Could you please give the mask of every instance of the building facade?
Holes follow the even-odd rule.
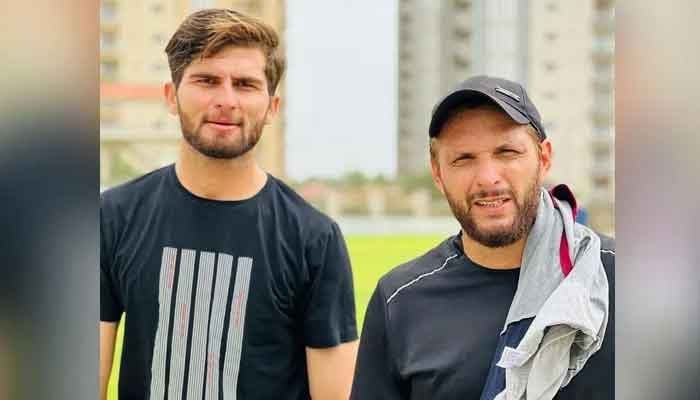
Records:
[[[523,83],[543,116],[543,123],[555,150],[553,167],[548,183],[568,183],[589,211],[591,224],[605,232],[614,232],[614,131],[613,108],[614,32],[614,4],[612,0],[592,0],[577,2],[565,2],[550,0],[450,0],[438,2],[427,0],[399,0],[398,173],[402,175],[421,174],[427,172],[428,150],[427,126],[433,105],[448,89],[471,75],[484,74],[500,76]]]

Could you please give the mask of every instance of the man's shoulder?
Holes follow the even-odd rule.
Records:
[[[155,170],[105,190],[100,195],[101,209],[109,209],[142,202],[144,197],[154,193],[154,187],[162,182],[172,165],[170,165]]]
[[[445,268],[450,259],[457,257],[461,253],[451,244],[455,237],[449,237],[433,248],[422,255],[395,267],[379,279],[378,288],[382,293],[386,300],[395,295],[405,286],[430,274],[436,273]]]
[[[596,232],[600,239],[601,245],[601,251],[605,250],[606,251],[612,252],[613,255],[615,251],[615,239],[612,237],[603,234],[598,232]]]
[[[272,180],[275,187],[273,191],[274,195],[272,199],[274,207],[280,207],[279,217],[283,219],[283,221],[300,226],[302,231],[306,232],[312,235],[327,233],[336,225],[335,221],[306,200],[291,187],[280,179],[270,175],[268,176]]]
[[[615,238],[598,233],[600,239],[601,259],[605,268],[606,272],[609,276],[614,275],[615,259],[615,253],[616,249],[615,244]]]
[[[612,294],[614,294],[615,281],[615,238],[598,233],[597,233],[600,238],[600,244],[601,260],[608,279],[608,283]],[[614,299],[614,295],[610,297],[612,302]]]

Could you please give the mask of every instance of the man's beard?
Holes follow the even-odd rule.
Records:
[[[471,195],[464,201],[457,200],[447,191],[445,191],[448,203],[455,217],[459,222],[465,234],[475,241],[487,247],[503,247],[513,244],[527,235],[532,227],[536,218],[540,195],[540,186],[537,178],[538,172],[526,191],[521,203],[516,197],[514,192],[507,190],[488,192],[481,192]],[[471,214],[470,209],[474,200],[488,196],[499,196],[508,195],[516,208],[512,223],[508,226],[489,229],[481,229]]]
[[[194,129],[192,121],[183,116],[183,113],[179,113],[182,133],[185,140],[195,149],[202,154],[209,157],[219,159],[232,159],[240,156],[248,152],[255,147],[261,137],[265,122],[265,118],[269,109],[269,107],[262,119],[254,120],[249,123],[245,120],[241,121],[240,130],[235,138],[225,138],[229,140],[208,139],[202,136],[201,131],[204,125],[204,122]]]

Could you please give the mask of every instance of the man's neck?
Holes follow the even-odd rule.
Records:
[[[245,200],[252,197],[262,189],[267,181],[267,174],[260,168],[255,160],[253,152],[249,152],[233,159],[217,159],[203,155],[194,149],[183,140],[180,146],[179,156],[175,166],[177,178],[187,190],[196,196],[212,200],[225,201]]]
[[[527,236],[512,244],[504,247],[489,247],[475,241],[463,232],[461,238],[464,252],[472,261],[488,269],[497,269],[502,270],[519,268],[521,264]]]

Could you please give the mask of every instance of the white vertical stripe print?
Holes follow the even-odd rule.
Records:
[[[164,398],[167,348],[173,285],[175,273],[177,248],[163,247],[162,259],[159,282],[159,310],[158,323],[155,338],[151,370],[150,394],[149,398],[155,400]]]
[[[184,382],[185,362],[189,329],[191,299],[192,295],[191,293],[193,280],[196,251],[187,249],[181,250],[180,269],[178,275],[178,284],[176,292],[176,298],[173,325],[171,352],[170,372],[168,386],[168,400],[177,400],[182,399],[183,386]]]
[[[215,281],[215,285],[210,324],[207,364],[205,384],[206,388],[205,393],[205,400],[219,400],[219,363],[221,346],[223,335],[223,329],[225,316],[226,302],[229,293],[231,273],[233,261],[233,256],[223,253],[218,253],[218,259],[217,276]]]
[[[227,342],[223,373],[223,386],[225,389],[223,395],[224,400],[235,400],[237,396],[237,385],[240,366],[245,320],[245,316],[253,259],[246,257],[239,257],[238,260],[236,277],[233,298],[231,304]]]
[[[164,247],[160,269],[158,303],[159,311],[151,369],[150,400],[165,399],[166,377],[168,373],[168,400],[178,400],[183,398],[185,371],[188,371],[186,399],[204,398],[208,400],[218,400],[220,391],[224,388],[223,399],[236,399],[237,384],[240,367],[245,317],[253,259],[241,256],[238,261],[230,311],[227,316],[227,301],[230,293],[233,263],[233,256],[219,252],[216,272],[214,268],[216,253],[200,252],[196,287],[193,300],[193,291],[196,251],[188,249],[180,250],[179,269],[177,273],[177,286],[175,283],[178,248]],[[227,320],[229,325],[224,358],[223,377],[219,377],[224,326]],[[189,364],[185,364],[190,334],[192,338]],[[170,362],[167,366],[167,355],[170,354]],[[172,314],[172,331],[169,332]],[[193,301],[195,306],[190,316]]]
[[[201,252],[200,255],[198,276],[195,295],[194,324],[193,322],[191,349],[188,371],[187,399],[201,399],[202,397],[205,376],[206,348],[210,305],[212,289],[212,281],[214,273],[215,253],[207,252]]]

